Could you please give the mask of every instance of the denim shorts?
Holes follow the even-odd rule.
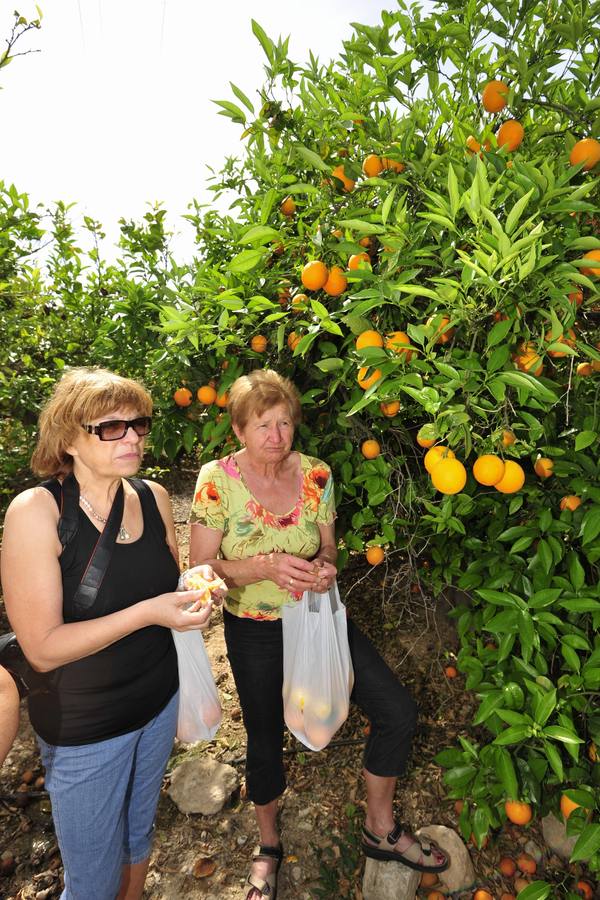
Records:
[[[72,746],[49,745],[37,736],[52,806],[53,819],[64,866],[65,887],[61,896],[62,900],[115,900],[120,886],[123,866],[144,861],[150,854],[155,814],[163,777],[175,737],[179,696],[177,692],[163,710],[142,728],[114,738],[86,745]]]

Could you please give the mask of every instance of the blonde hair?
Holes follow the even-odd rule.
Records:
[[[44,406],[39,417],[37,445],[31,458],[31,467],[36,476],[47,477],[68,474],[72,470],[73,460],[67,449],[81,432],[81,426],[120,408],[133,410],[138,416],[149,416],[152,412],[152,400],[145,388],[139,383],[99,367],[69,368],[55,386],[51,396]]]
[[[248,374],[237,378],[230,390],[227,408],[231,418],[232,424],[241,429],[244,428],[252,415],[260,416],[269,409],[280,404],[287,404],[294,425],[298,425],[302,418],[299,392],[289,379],[283,377],[273,370],[257,369]]]

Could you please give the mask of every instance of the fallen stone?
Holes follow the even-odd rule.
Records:
[[[543,852],[536,842],[532,840],[528,840],[524,847],[524,851],[530,855],[535,861],[538,865],[541,861],[543,856]]]
[[[564,860],[569,860],[572,854],[578,836],[567,836],[565,824],[551,813],[542,818],[542,832],[545,841],[550,850],[555,853]]]
[[[454,830],[442,825],[428,825],[415,832],[418,837],[425,836],[436,842],[441,849],[446,853],[450,860],[450,867],[438,875],[439,881],[451,892],[466,890],[473,886],[475,879],[474,867],[468,850],[460,835]]]
[[[214,815],[221,810],[239,784],[239,780],[235,769],[210,758],[196,758],[186,760],[173,771],[168,794],[182,813],[198,813],[204,815]]]
[[[420,881],[420,873],[413,870],[394,861],[384,862],[366,858],[362,889],[364,900],[414,900]]]

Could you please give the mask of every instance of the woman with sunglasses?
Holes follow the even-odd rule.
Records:
[[[211,602],[200,609],[201,591],[176,592],[179,569],[174,523],[167,491],[153,482],[130,481],[141,465],[145,437],[151,430],[152,399],[140,384],[102,369],[84,368],[66,372],[40,416],[38,442],[32,458],[32,471],[49,480],[16,496],[6,513],[2,557],[2,583],[8,615],[22,649],[34,670],[35,685],[29,697],[29,715],[39,743],[65,874],[64,899],[77,900],[141,899],[148,864],[154,819],[161,783],[175,735],[178,706],[177,658],[170,630],[202,629],[211,614]],[[123,513],[101,585],[92,606],[83,612],[74,600],[112,506],[123,490]],[[78,495],[76,535],[63,549],[57,531],[68,478]]]

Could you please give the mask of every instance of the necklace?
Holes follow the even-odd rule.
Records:
[[[96,512],[92,505],[87,498],[80,494],[80,501],[90,513],[92,517],[103,524],[106,524],[107,519]],[[131,536],[122,523],[119,528],[118,535],[119,540],[124,541],[129,540]]]

